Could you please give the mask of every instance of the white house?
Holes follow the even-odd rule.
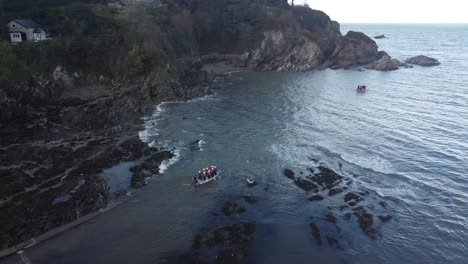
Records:
[[[28,42],[36,42],[46,40],[47,36],[46,33],[40,25],[33,21],[29,19],[14,19],[8,23],[8,25],[11,41],[13,43],[18,43],[27,41]]]

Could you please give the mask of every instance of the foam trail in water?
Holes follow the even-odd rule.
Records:
[[[154,140],[154,137],[157,137],[159,135],[158,122],[163,117],[161,117],[166,111],[165,107],[167,104],[188,103],[210,100],[214,99],[214,95],[208,95],[196,98],[189,100],[185,102],[163,102],[156,106],[156,109],[152,115],[148,117],[144,118],[145,122],[144,126],[144,130],[140,131],[139,134],[140,139],[151,147],[160,147],[166,149],[170,149],[174,147],[174,142],[171,142],[171,147],[167,142],[163,144]],[[165,160],[160,164],[159,169],[159,173],[163,174],[170,166],[177,162],[180,158],[180,151],[183,147],[180,146],[173,148],[172,153],[175,155],[170,160]],[[203,145],[207,143],[201,139],[198,143],[201,152],[203,150]],[[202,136],[204,134],[199,134]],[[197,119],[201,119],[200,117]]]
[[[365,156],[354,156],[347,155],[343,153],[341,156],[342,159],[350,163],[352,163],[362,168],[365,168],[370,169],[374,171],[383,173],[387,174],[396,172],[392,169],[392,164],[387,160],[377,156],[373,157]]]
[[[180,158],[180,149],[177,148],[172,151],[172,152],[174,155],[175,156],[168,160],[165,160],[160,164],[159,169],[159,173],[162,174],[172,165],[176,163]]]
[[[156,109],[152,116],[144,118],[145,122],[144,126],[144,130],[140,131],[139,134],[140,139],[144,142],[150,142],[150,138],[156,136],[158,136],[159,130],[157,127],[157,122],[160,118],[162,114],[166,111],[164,107],[167,103],[168,102],[163,102],[156,106]]]
[[[198,144],[200,151],[201,151],[205,150],[203,149],[203,145],[204,145],[207,143],[203,140],[199,140]]]

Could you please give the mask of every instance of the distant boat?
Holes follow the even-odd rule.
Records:
[[[359,92],[365,92],[367,89],[366,85],[358,85],[356,91]]]

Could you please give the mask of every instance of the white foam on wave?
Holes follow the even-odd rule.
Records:
[[[181,149],[177,148],[172,151],[172,152],[174,155],[171,159],[165,160],[160,164],[159,169],[159,173],[162,174],[172,165],[179,161],[181,155],[180,154],[180,150]]]
[[[287,164],[291,166],[310,166],[311,164],[311,160],[307,158],[309,155],[308,151],[310,151],[306,148],[301,148],[297,147],[295,148],[291,148],[290,146],[282,144],[274,144],[270,146],[270,151],[274,154],[281,160]]]
[[[204,140],[200,140],[199,139],[198,144],[200,151],[201,151],[205,150],[203,149],[203,145],[207,144],[206,143]]]
[[[345,154],[341,154],[342,159],[348,162],[356,165],[363,168],[370,169],[374,171],[383,173],[387,174],[394,173],[395,171],[391,162],[378,156],[365,156],[359,155],[353,156]]]
[[[197,102],[211,100],[215,98],[216,97],[212,94],[210,95],[206,95],[201,97],[197,97],[186,101],[184,102],[179,102],[182,103],[186,103]]]
[[[190,103],[201,101],[211,100],[214,99],[214,95],[206,95],[206,96],[195,98],[184,102],[182,101],[173,101],[163,102],[157,105],[152,115],[144,118],[144,129],[141,131],[139,131],[139,137],[143,142],[147,143],[151,147],[158,147],[170,150],[173,148],[172,153],[175,155],[170,160],[165,160],[159,165],[159,171],[162,175],[168,168],[179,160],[181,155],[180,152],[182,148],[179,146],[174,147],[172,143],[170,147],[170,145],[166,143],[162,144],[153,138],[159,136],[158,121],[160,121],[163,115],[166,111],[165,106],[169,104]],[[207,143],[201,139],[198,143],[199,149],[203,151],[202,146]],[[199,117],[198,119],[203,119]]]
[[[151,138],[159,135],[159,130],[157,127],[158,121],[160,120],[161,116],[166,110],[164,107],[169,102],[162,102],[156,106],[156,108],[152,115],[144,118],[144,130],[140,131],[139,132],[139,138],[144,142],[150,142]]]

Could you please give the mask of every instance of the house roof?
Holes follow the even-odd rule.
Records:
[[[30,19],[14,19],[13,21],[27,28],[42,28],[41,26],[32,20]]]
[[[36,29],[32,32],[35,33],[41,33],[43,30],[39,28],[34,28]]]

